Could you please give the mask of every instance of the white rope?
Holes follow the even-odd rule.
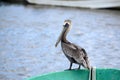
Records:
[[[89,80],[96,80],[96,67],[91,67],[89,73]]]
[[[92,72],[92,80],[96,80],[96,67],[93,67]]]
[[[92,75],[91,77],[92,74],[92,70],[91,72],[92,68],[92,66],[89,71],[89,80],[91,80]]]

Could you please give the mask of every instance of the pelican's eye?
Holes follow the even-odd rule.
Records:
[[[69,24],[67,23],[63,26],[65,27],[69,27]]]

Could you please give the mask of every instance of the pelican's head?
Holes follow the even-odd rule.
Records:
[[[66,24],[70,25],[68,27],[72,26],[71,25],[71,20],[65,20],[64,23],[63,27],[66,27]]]
[[[71,29],[71,20],[65,20],[64,22],[63,29],[55,45],[56,48],[58,44],[59,43],[64,35],[66,36],[67,32]]]

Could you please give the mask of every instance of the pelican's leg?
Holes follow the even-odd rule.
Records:
[[[79,64],[78,71],[81,67],[81,65]]]
[[[70,64],[69,70],[71,70],[72,66],[73,63],[71,61]]]

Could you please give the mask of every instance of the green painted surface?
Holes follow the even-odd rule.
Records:
[[[65,71],[52,73],[44,75],[33,77],[26,80],[88,80],[89,75],[89,71],[87,70],[72,70],[70,71]],[[120,80],[120,70],[114,69],[97,69],[96,74],[96,80]]]

